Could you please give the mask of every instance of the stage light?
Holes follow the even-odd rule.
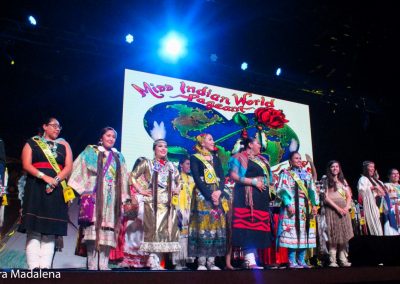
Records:
[[[280,76],[282,71],[280,67],[278,68],[277,68],[276,72],[276,76]]]
[[[10,63],[11,65],[15,65],[15,61],[13,60],[11,60]]]
[[[125,38],[127,43],[131,44],[134,40],[134,39],[133,35],[129,34],[127,34]]]
[[[216,62],[218,60],[218,56],[216,54],[212,54],[210,55],[210,59],[212,62]]]
[[[38,25],[37,24],[37,21],[36,20],[31,14],[28,18],[29,23],[34,26]]]
[[[164,60],[169,61],[173,63],[177,62],[179,59],[184,57],[187,53],[187,49],[186,47],[187,43],[187,39],[183,36],[173,31],[168,33],[165,37],[161,39],[160,44],[159,54]]]
[[[243,62],[241,65],[241,69],[244,70],[246,70],[248,67],[248,63],[247,62]]]

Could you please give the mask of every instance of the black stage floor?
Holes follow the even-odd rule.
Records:
[[[281,284],[286,283],[298,284],[305,283],[400,283],[400,266],[393,267],[363,267],[341,268],[296,269],[286,269],[254,271],[245,270],[235,271],[139,271],[118,270],[95,272],[83,270],[53,270],[59,272],[59,278],[47,279],[43,278],[35,279],[21,278],[22,272],[20,278],[16,278],[16,271],[13,277],[10,271],[6,272],[0,272],[0,283],[57,283],[76,284],[80,283],[91,284],[120,284],[124,283],[137,284],[142,283],[161,284],[176,283],[205,284],[216,283],[221,284],[244,283],[248,284],[253,283],[266,283],[270,284],[277,283]]]

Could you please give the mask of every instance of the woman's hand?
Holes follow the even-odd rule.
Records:
[[[261,192],[265,190],[265,186],[263,181],[262,180],[258,180],[256,184],[257,190],[258,188]]]
[[[310,163],[313,163],[313,161],[310,155],[309,154],[305,154],[306,160],[307,161]]]
[[[382,197],[383,196],[385,195],[385,191],[383,187],[382,189],[382,187],[378,185],[377,187],[377,191],[378,195]]]
[[[385,195],[385,190],[379,185],[375,185],[377,186],[371,186],[371,190],[376,192],[377,195],[382,197],[383,196]]]
[[[344,216],[348,213],[347,212],[344,208],[338,207],[336,208],[335,209],[340,216]]]
[[[45,174],[42,178],[48,185],[50,187],[53,189],[58,185],[58,181],[56,179],[46,175]]]
[[[218,191],[214,191],[211,195],[212,200],[214,205],[219,205],[219,199],[222,193],[220,190],[216,190]]]

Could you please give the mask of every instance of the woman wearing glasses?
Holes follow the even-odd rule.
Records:
[[[67,236],[68,212],[68,206],[65,201],[63,192],[66,187],[64,179],[70,174],[72,167],[72,152],[68,143],[63,139],[58,137],[62,128],[56,118],[50,118],[42,124],[43,131],[43,135],[30,138],[25,145],[22,152],[22,159],[23,169],[28,173],[23,200],[22,217],[22,222],[19,228],[20,232],[27,233],[26,254],[29,269],[39,268],[42,269],[51,268],[52,260],[55,248],[55,240],[57,236]]]

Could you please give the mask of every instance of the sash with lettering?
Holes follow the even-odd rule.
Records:
[[[54,156],[46,143],[43,142],[40,138],[34,137],[33,139],[38,145],[41,149],[45,155],[50,164],[56,173],[57,174],[62,171],[61,170]],[[71,187],[67,186],[65,180],[61,180],[61,185],[63,189],[63,194],[65,203],[67,203],[75,198],[75,195]]]

